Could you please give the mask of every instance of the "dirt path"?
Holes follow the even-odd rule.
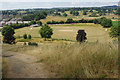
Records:
[[[37,59],[34,57],[29,55],[23,54],[12,52],[6,51],[8,52],[3,52],[3,57],[4,57],[6,61],[9,66],[8,76],[6,77],[11,78],[49,78],[53,77],[53,73],[50,73],[47,71],[42,63],[36,63]]]

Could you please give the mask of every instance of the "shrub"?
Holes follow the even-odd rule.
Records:
[[[33,46],[38,46],[38,43],[32,42],[34,43],[30,42],[29,41],[28,45]]]
[[[27,34],[24,34],[23,37],[25,39],[27,39]]]
[[[29,39],[31,39],[31,35],[29,33],[28,38]]]

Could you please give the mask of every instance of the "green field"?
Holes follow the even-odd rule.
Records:
[[[102,26],[98,24],[97,25],[92,23],[78,23],[80,24],[76,24],[70,25],[72,24],[57,25],[51,25],[49,26],[53,29],[53,33],[52,38],[57,39],[67,39],[71,40],[76,41],[77,30],[78,31],[80,29],[84,29],[87,34],[87,41],[92,42],[94,42],[98,40],[100,42],[107,42],[111,41],[111,37],[110,39],[108,32],[109,34],[109,29],[105,28],[102,28]],[[24,27],[26,28],[16,29],[15,32],[15,36],[23,36],[23,34],[31,34],[33,38],[36,38],[33,40],[38,40],[36,39],[40,37],[39,31],[40,27],[33,27],[31,30],[31,27]],[[107,31],[104,30],[108,29],[107,30]]]
[[[107,14],[103,16],[95,17],[90,17],[88,16],[92,13],[87,12],[87,15],[83,15],[83,11],[79,11],[79,16],[72,16],[74,15],[70,14],[70,11],[65,11],[65,14],[66,12],[68,16],[67,17],[59,16],[47,16],[46,19],[41,19],[41,20],[44,24],[48,21],[53,21],[51,20],[58,21],[62,21],[60,20],[66,21],[68,19],[66,18],[71,18],[75,20],[86,19],[92,19],[104,17],[114,20],[117,20],[118,19],[118,15],[111,14]],[[59,12],[62,14],[64,13]],[[114,18],[114,19],[111,18],[115,17]]]
[[[112,21],[113,25],[114,26],[118,26],[119,24],[119,22],[117,21]]]

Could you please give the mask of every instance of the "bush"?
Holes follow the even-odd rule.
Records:
[[[31,46],[38,46],[38,43],[32,42],[34,43],[29,42],[28,45]]]
[[[31,39],[31,35],[29,33],[28,38],[29,39]]]
[[[25,39],[27,39],[27,34],[24,34],[23,37]]]

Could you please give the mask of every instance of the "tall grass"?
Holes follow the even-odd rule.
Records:
[[[118,51],[117,49],[118,45],[116,44],[111,44],[113,43],[107,44],[94,43],[92,44],[86,43],[78,44],[80,43],[77,43],[73,44],[62,44],[51,46],[47,46],[43,47],[41,51],[37,53],[40,53],[39,57],[39,61],[37,62],[41,62],[46,63],[47,66],[51,72],[55,72],[60,76],[58,77],[67,78],[104,78],[106,77],[113,78],[117,77],[118,73]]]
[[[37,57],[38,61],[36,62],[42,63],[46,65],[46,69],[47,69],[51,72],[53,72],[57,74],[56,77],[63,78],[117,78],[118,76],[118,44],[115,40],[114,43],[108,43],[110,44],[105,43],[103,44],[98,42],[92,43],[87,42],[85,43],[81,43],[81,44],[76,42],[74,43],[40,43],[38,47],[23,45],[3,45],[3,49],[7,50],[8,51],[13,51],[26,54],[32,55],[36,57]]]
[[[9,69],[8,65],[3,57],[2,62],[2,77],[4,78],[8,76],[8,73]]]

